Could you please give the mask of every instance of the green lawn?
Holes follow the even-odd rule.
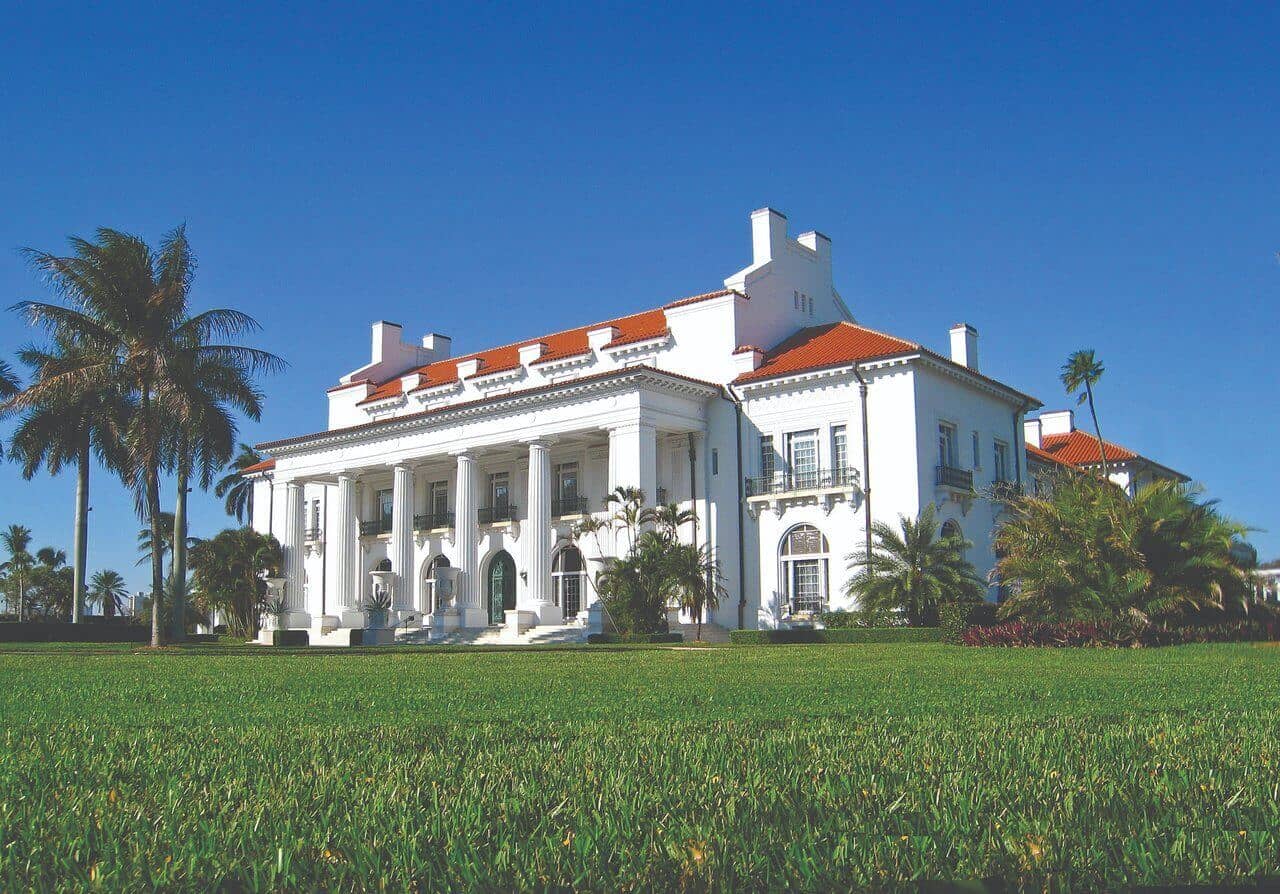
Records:
[[[303,888],[440,887],[739,888],[890,886],[897,880],[998,878],[1060,887],[1241,880],[1280,873],[1280,647],[1241,645],[1127,651],[973,650],[937,645],[815,645],[708,649],[575,649],[549,652],[440,652],[429,650],[328,654],[199,649],[169,654],[27,650],[0,653],[0,889],[41,888]]]

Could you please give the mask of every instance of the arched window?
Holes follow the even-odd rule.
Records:
[[[829,577],[828,560],[829,549],[827,539],[816,527],[809,525],[799,525],[789,530],[782,540],[780,548],[781,582],[785,610],[788,614],[807,613],[819,613],[826,608]]]
[[[435,589],[437,569],[450,567],[450,563],[447,557],[442,554],[433,559],[424,567],[422,586],[422,611],[426,614],[432,614],[445,608],[444,604],[437,604]]]
[[[566,620],[579,613],[582,607],[582,596],[585,585],[585,568],[580,551],[575,547],[569,546],[557,553],[553,560],[552,570],[553,598],[554,603],[562,608],[563,615]]]
[[[941,539],[953,538],[962,539],[963,535],[962,529],[957,521],[953,519],[948,519],[943,524],[941,528]]]

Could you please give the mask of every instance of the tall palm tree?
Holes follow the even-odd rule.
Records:
[[[244,522],[246,515],[251,521],[253,509],[253,482],[243,476],[243,470],[262,462],[264,456],[247,444],[241,443],[238,452],[227,467],[227,473],[216,484],[214,494],[220,498],[225,498],[225,509],[228,515],[235,517],[238,522]]]
[[[11,455],[23,464],[22,475],[29,480],[43,467],[52,475],[57,475],[69,465],[77,469],[73,574],[72,623],[80,623],[84,611],[86,577],[90,459],[93,452],[108,469],[118,470],[123,467],[122,436],[129,409],[123,395],[109,383],[93,383],[87,387],[58,389],[45,392],[43,401],[26,401],[22,392],[14,395],[10,403],[26,408],[12,441]],[[50,349],[27,347],[18,356],[33,372],[34,384],[62,369],[82,365],[84,349],[64,337],[57,337]]]
[[[5,405],[8,400],[18,393],[20,389],[20,382],[10,366],[6,361],[0,359],[0,418],[9,412]],[[3,457],[3,445],[0,443],[0,457]]]
[[[8,553],[9,558],[0,567],[16,586],[19,607],[18,612],[19,621],[23,620],[25,608],[26,583],[35,560],[29,551],[32,535],[31,530],[24,526],[15,524],[0,532],[0,542]]]
[[[173,444],[172,451],[176,465],[177,500],[174,517],[173,558],[172,578],[174,599],[171,607],[172,635],[175,640],[185,637],[188,545],[187,503],[192,481],[206,491],[213,483],[215,476],[231,458],[237,429],[232,409],[255,421],[261,418],[262,395],[252,386],[252,373],[235,359],[215,356],[201,357],[189,352],[174,367],[175,381],[184,393],[183,412],[174,419],[172,427]]]
[[[1071,354],[1061,369],[1060,378],[1068,394],[1077,397],[1077,404],[1083,404],[1087,401],[1097,437],[1101,463],[1104,478],[1108,476],[1108,466],[1105,447],[1096,410],[1093,390],[1105,371],[1103,364],[1097,360],[1093,349],[1082,349]]]
[[[95,572],[90,581],[89,594],[90,601],[101,606],[103,615],[108,618],[113,617],[120,612],[129,594],[124,578],[116,571],[107,569]]]
[[[965,551],[973,545],[957,536],[940,536],[935,505],[929,504],[915,520],[900,515],[900,530],[880,521],[872,525],[874,543],[869,557],[864,550],[848,557],[850,571],[856,571],[845,585],[846,594],[858,599],[861,609],[903,610],[912,625],[933,626],[937,624],[939,606],[945,602],[975,602],[984,599],[985,587],[971,563],[965,557]]]
[[[98,229],[95,241],[71,237],[72,255],[62,256],[31,250],[27,256],[64,300],[62,304],[28,301],[15,306],[32,325],[39,325],[86,347],[85,361],[26,390],[39,401],[51,392],[81,388],[92,382],[114,382],[133,404],[124,439],[128,461],[124,478],[134,493],[140,515],[150,523],[153,543],[161,542],[160,472],[173,458],[165,452],[173,442],[167,438],[166,420],[187,418],[189,394],[180,383],[179,367],[207,358],[234,363],[250,374],[279,368],[283,361],[268,352],[224,342],[257,329],[256,320],[236,310],[217,309],[189,315],[189,295],[196,265],[183,226],[166,234],[155,252],[141,238],[108,228]],[[165,588],[160,549],[152,550],[152,645],[161,644],[160,609]]]

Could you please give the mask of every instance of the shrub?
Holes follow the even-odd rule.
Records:
[[[940,628],[897,627],[893,628],[844,628],[828,629],[806,628],[750,630],[735,630],[730,632],[730,641],[735,644],[747,645],[813,643],[932,643],[940,641]]]
[[[647,643],[651,644],[668,643],[683,643],[683,633],[675,633],[628,634],[606,633],[594,633],[589,635],[586,641],[590,644],[630,644]]]
[[[980,603],[946,603],[941,606],[939,612],[939,626],[942,632],[942,641],[955,644],[961,642],[961,636],[966,629],[973,626],[988,627],[997,624],[997,614],[998,606],[994,603],[982,602]]]
[[[849,611],[833,611],[823,613],[820,617],[822,625],[828,629],[908,627],[908,618],[902,613],[884,609],[860,609]]]
[[[88,622],[77,624],[66,622],[31,621],[20,623],[0,623],[0,642],[30,642],[147,643],[150,638],[150,630],[141,624],[118,622]]]
[[[1146,626],[1139,622],[1121,619],[1112,621],[1036,622],[1016,621],[989,627],[971,627],[965,630],[960,640],[964,645],[1008,647],[1127,647],[1280,640],[1280,624],[1273,621],[1244,621],[1227,624],[1165,628]]]

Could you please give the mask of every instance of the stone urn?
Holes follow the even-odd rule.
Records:
[[[384,570],[370,571],[372,583],[373,595],[366,605],[367,623],[369,628],[382,628],[386,626],[388,613],[393,604],[394,592],[396,575],[394,571]]]
[[[280,576],[267,576],[263,578],[267,586],[267,600],[268,604],[284,605],[287,578]],[[278,614],[273,613],[268,615],[268,625],[263,625],[269,629],[285,629],[286,625],[285,620],[286,614],[282,612]]]

